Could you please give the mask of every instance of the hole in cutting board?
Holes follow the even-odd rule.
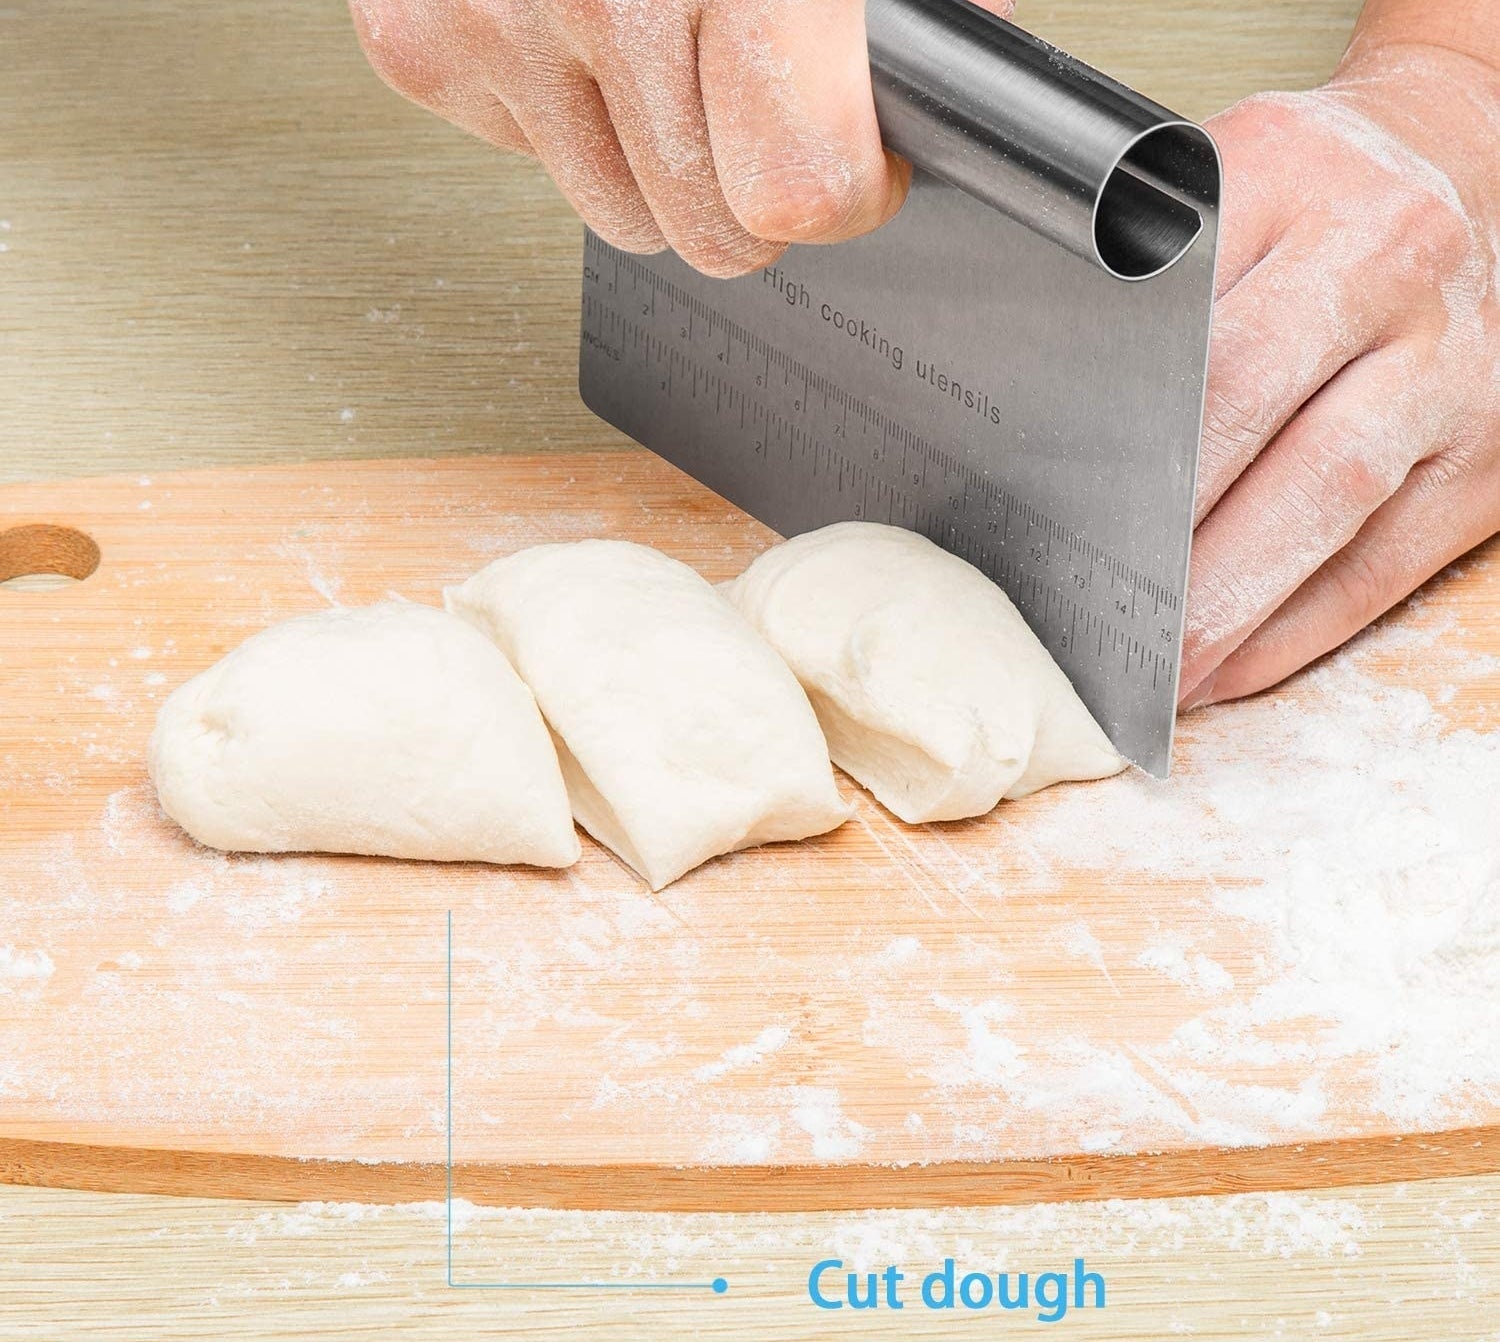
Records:
[[[97,571],[101,556],[98,544],[85,533],[73,528],[50,524],[31,524],[0,531],[0,586],[27,591],[50,590],[84,580]]]

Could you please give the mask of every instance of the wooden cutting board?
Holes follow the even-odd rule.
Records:
[[[1329,970],[1254,906],[1282,899],[1306,835],[1279,847],[1254,827],[1281,803],[1253,793],[1303,749],[1326,787],[1329,741],[1357,741],[1379,704],[1429,704],[1428,742],[1484,740],[1500,694],[1500,581],[1494,545],[1447,574],[1340,662],[1258,702],[1187,719],[1172,784],[1132,776],[1048,792],[963,825],[903,827],[860,794],[857,818],[827,839],[720,859],[656,896],[590,842],[578,867],[562,873],[320,857],[226,857],[195,847],[157,810],[142,759],[156,707],[173,687],[273,620],[397,595],[426,603],[494,557],[539,542],[611,535],[652,543],[720,581],[773,540],[770,533],[647,453],[312,465],[21,485],[0,489],[0,577],[48,566],[90,576],[64,589],[0,591],[0,1181],[233,1196],[399,1200],[443,1196],[448,1126],[448,913],[452,913],[452,1145],[455,1192],[476,1201],[570,1207],[774,1209],[998,1202],[1357,1183],[1500,1170],[1500,1100],[1486,1075],[1423,1072],[1424,1107],[1390,1096],[1421,1036],[1351,1046],[1339,984],[1363,972],[1348,952]],[[1356,761],[1348,785],[1373,789],[1350,814],[1375,814],[1404,783]],[[1225,792],[1230,767],[1251,792]]]

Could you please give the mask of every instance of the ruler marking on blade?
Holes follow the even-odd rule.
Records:
[[[1133,619],[1138,615],[1137,590],[1151,593],[1158,607],[1177,608],[1179,601],[1157,583],[1077,533],[927,438],[702,300],[683,292],[716,340],[722,331],[724,352],[716,357],[727,373],[733,369],[735,346],[744,350],[746,362],[761,371],[755,385],[763,394],[771,385],[772,368],[781,370],[782,385],[794,393],[800,383],[803,393],[794,413],[819,418],[810,396],[814,390],[839,407],[837,425],[848,426],[850,408],[870,436],[872,451],[858,460],[848,454],[857,450],[849,433],[829,432],[827,442],[814,430],[786,434],[787,462],[802,458],[821,489],[832,489],[859,516],[884,513],[886,520],[911,527],[957,551],[1013,594],[1026,609],[1047,613],[1037,631],[1047,641],[1065,648],[1076,645],[1078,613],[1084,611],[1084,631],[1093,631],[1101,660],[1106,632],[1115,650],[1132,641],[1105,614],[1087,610],[1055,583],[1070,585],[1070,574],[1051,571],[1053,559],[1060,554],[1080,592],[1088,589],[1101,572],[1130,595],[1123,609],[1113,602],[1115,614]],[[990,547],[1009,545],[1015,519],[1024,518],[1028,534],[1038,531],[1039,569],[1020,568],[1014,559]],[[738,395],[741,427],[747,416],[775,427],[767,445],[795,427],[778,414],[772,420],[753,389],[724,384]],[[632,262],[631,280],[654,291],[675,284],[646,266]],[[939,498],[913,498],[906,490],[939,484],[930,471],[941,470],[949,501],[936,513]],[[590,303],[588,294],[583,309],[596,325],[616,315],[604,300]],[[702,347],[690,337],[690,351],[670,351],[690,369]],[[975,524],[975,505],[988,500],[990,517]],[[648,335],[636,322],[623,318],[628,336]],[[899,468],[892,479],[892,445],[900,444]],[[1160,674],[1161,658],[1152,650],[1153,680]],[[681,325],[673,324],[670,335],[680,339]],[[874,428],[881,430],[878,449],[873,440]],[[831,411],[822,418],[828,431]]]

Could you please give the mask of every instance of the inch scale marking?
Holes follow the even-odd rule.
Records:
[[[1155,688],[1174,684],[1181,602],[1175,592],[1087,540],[835,381],[723,313],[643,260],[615,250],[589,233],[586,247],[582,321],[584,388],[590,408],[785,536],[844,518],[886,522],[917,531],[973,564],[1004,589],[1051,652],[1067,665],[1108,662]],[[626,398],[609,396],[616,384],[629,387]]]

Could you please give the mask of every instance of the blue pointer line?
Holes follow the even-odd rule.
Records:
[[[453,915],[450,909],[447,914],[447,1034],[446,1057],[447,1093],[446,1112],[446,1234],[447,1286],[456,1289],[503,1290],[608,1290],[617,1291],[648,1290],[679,1290],[710,1291],[723,1295],[728,1289],[728,1281],[718,1276],[710,1282],[459,1282],[453,1281]]]

